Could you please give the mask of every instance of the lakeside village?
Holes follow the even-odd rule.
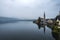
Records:
[[[33,21],[33,23],[34,23],[38,25],[49,25],[51,29],[52,27],[54,33],[55,32],[59,32],[60,34],[60,10],[59,13],[55,18],[51,19],[46,19],[45,15],[45,11],[44,14],[44,18],[39,17],[38,19]]]

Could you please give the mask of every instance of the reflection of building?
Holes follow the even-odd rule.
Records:
[[[39,29],[42,27],[44,28],[44,32],[45,32],[45,25],[44,24],[47,23],[46,25],[47,25],[47,27],[51,28],[52,31],[52,35],[55,38],[55,40],[60,40],[60,26],[59,25],[60,25],[60,12],[59,15],[56,16],[56,18],[53,18],[53,19],[45,19],[45,13],[44,13],[44,18],[40,18],[40,22],[39,22],[40,24],[37,24]],[[50,23],[48,24],[48,23]],[[42,25],[43,24],[43,26]],[[36,21],[37,22],[37,21]],[[58,24],[57,23],[58,23]],[[57,24],[57,25],[56,25]]]
[[[60,28],[59,30],[58,26],[50,25],[46,26],[48,27],[52,30],[51,34],[52,32],[52,36],[56,39],[54,40],[60,40]]]

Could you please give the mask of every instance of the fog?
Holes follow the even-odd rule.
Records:
[[[60,8],[60,0],[0,0],[0,18],[1,16],[4,17],[10,17],[14,18],[27,19],[35,19],[39,17],[43,17],[44,11],[46,15],[46,18],[53,18],[57,15],[59,14]]]

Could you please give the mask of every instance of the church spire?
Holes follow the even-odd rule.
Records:
[[[44,20],[45,18],[45,11],[44,13]]]
[[[45,23],[45,11],[44,13],[44,25]]]

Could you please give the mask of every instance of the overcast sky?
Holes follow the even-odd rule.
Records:
[[[6,17],[10,17],[24,19],[35,19],[39,17],[43,17],[44,12],[45,10],[46,18],[53,18],[57,15],[59,14],[60,6],[60,0],[0,0],[0,16]]]

